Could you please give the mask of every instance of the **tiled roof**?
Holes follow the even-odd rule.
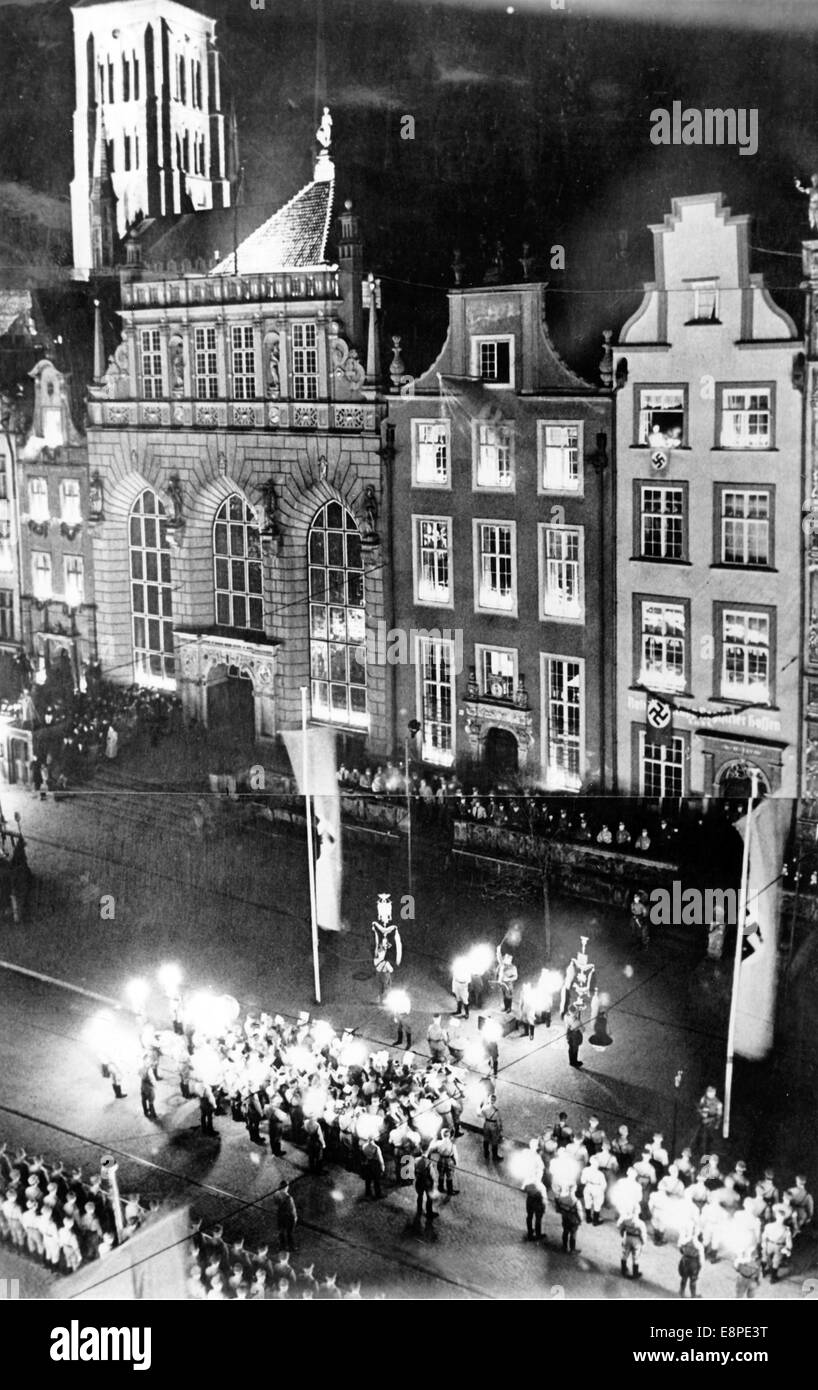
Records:
[[[210,274],[256,274],[279,270],[300,269],[326,263],[326,245],[333,205],[334,179],[326,179],[310,182],[266,222],[239,244],[236,254],[231,253],[214,267]]]

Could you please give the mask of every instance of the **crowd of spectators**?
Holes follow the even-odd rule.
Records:
[[[103,757],[116,758],[121,748],[143,733],[153,746],[178,726],[179,701],[177,695],[137,685],[121,687],[97,681],[89,684],[86,691],[75,693],[70,701],[55,700],[44,704],[34,732],[35,757],[31,772],[34,789],[42,794],[63,790],[92,776],[97,761]]]
[[[361,1282],[341,1284],[337,1273],[316,1273],[315,1263],[305,1266],[298,1262],[294,1263],[290,1249],[271,1250],[267,1243],[252,1249],[246,1246],[243,1237],[237,1236],[231,1243],[226,1239],[223,1226],[217,1223],[205,1229],[200,1221],[195,1227],[192,1237],[193,1255],[188,1272],[188,1292],[191,1299],[218,1301],[238,1300],[257,1301],[317,1301],[362,1300],[369,1296],[361,1293]],[[285,1197],[289,1195],[285,1185],[280,1191]]]

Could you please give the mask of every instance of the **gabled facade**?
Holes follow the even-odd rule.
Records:
[[[610,392],[582,381],[559,359],[544,324],[545,285],[531,282],[452,289],[449,293],[449,330],[442,352],[430,368],[389,402],[396,451],[393,469],[395,633],[385,653],[394,682],[399,738],[410,716],[422,725],[419,755],[428,763],[505,785],[516,782],[569,791],[609,785],[612,768],[612,553],[605,518],[611,471],[612,409]]]
[[[173,277],[132,270],[123,285],[122,339],[103,377],[90,392],[89,468],[101,495],[104,517],[94,536],[102,671],[114,679],[178,688],[188,715],[210,725],[220,719],[262,740],[300,722],[302,685],[309,687],[311,719],[333,725],[350,740],[388,748],[390,717],[384,673],[366,663],[367,633],[382,622],[390,578],[379,540],[383,507],[380,414],[376,393],[376,355],[353,333],[363,321],[362,297],[368,292],[372,348],[379,287],[362,283],[358,223],[348,204],[341,216],[338,261],[329,258],[326,242],[333,223],[334,166],[323,148],[310,183],[211,273]]]
[[[762,788],[795,796],[799,779],[799,709],[801,521],[801,400],[793,380],[799,344],[792,319],[772,302],[761,276],[750,273],[748,216],[732,216],[719,194],[678,198],[662,224],[652,227],[656,272],[639,309],[622,329],[613,364],[617,386],[617,734],[619,790],[654,799],[745,794],[750,770],[759,770]]]

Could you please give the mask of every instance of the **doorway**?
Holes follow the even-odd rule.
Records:
[[[495,780],[514,778],[518,771],[518,745],[515,736],[507,730],[494,727],[489,730],[485,744],[485,767]]]

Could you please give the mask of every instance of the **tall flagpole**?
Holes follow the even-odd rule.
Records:
[[[309,784],[309,765],[307,735],[307,686],[301,686],[302,715],[302,776],[305,800],[307,847],[310,900],[315,1003],[321,1004],[319,963],[314,852],[311,803]]]
[[[747,906],[750,844],[752,832],[752,820],[753,806],[758,790],[758,770],[751,769],[751,787],[747,811],[747,821],[744,841],[733,974],[728,1033],[725,1082],[725,1095],[723,1117],[723,1138],[729,1138],[735,1041],[742,953]]]

